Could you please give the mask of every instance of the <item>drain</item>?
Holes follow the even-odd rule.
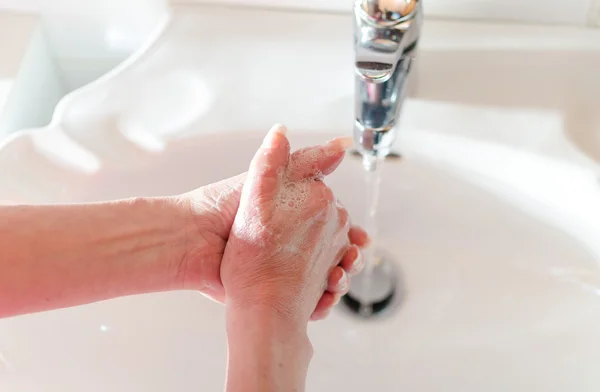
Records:
[[[368,274],[364,272],[352,278],[350,291],[342,299],[339,306],[348,313],[363,319],[376,318],[384,317],[388,315],[402,303],[404,296],[395,264],[388,255],[383,255],[381,251],[377,251],[372,269]]]

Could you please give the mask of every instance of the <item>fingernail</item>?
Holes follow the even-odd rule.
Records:
[[[351,274],[354,275],[360,273],[362,269],[363,265],[363,257],[361,252],[357,252],[357,256],[352,265],[351,270]]]
[[[272,145],[275,138],[279,136],[285,136],[287,132],[287,128],[284,125],[280,124],[275,124],[268,132],[263,141],[262,145],[263,147],[267,147]]]
[[[353,138],[350,136],[346,136],[344,137],[340,137],[333,139],[326,143],[326,147],[331,148],[336,151],[344,151],[348,149],[353,146],[354,142],[353,143]]]
[[[335,306],[339,303],[341,299],[341,295],[337,294],[334,297],[333,306]]]
[[[278,123],[271,128],[272,133],[273,132],[277,132],[283,134],[281,135],[286,135],[287,133],[287,129],[285,125]]]
[[[364,244],[360,247],[363,249],[366,249],[370,247],[372,244],[372,240],[371,236],[367,233],[365,232],[366,237],[365,238]]]
[[[348,285],[349,283],[347,274],[344,271],[342,275],[342,276],[338,282],[338,287],[340,291],[345,291],[348,289]]]

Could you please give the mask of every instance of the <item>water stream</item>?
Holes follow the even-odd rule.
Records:
[[[371,245],[362,253],[365,260],[365,266],[362,273],[364,277],[361,281],[362,286],[360,291],[367,294],[373,292],[374,287],[370,287],[374,283],[372,278],[373,270],[379,261],[377,253],[378,233],[377,216],[384,158],[380,157],[368,155],[364,155],[363,160],[363,165],[365,169],[366,203],[366,209],[364,229],[368,232],[371,238]],[[371,313],[372,309],[365,304],[364,309],[360,309],[361,314]]]

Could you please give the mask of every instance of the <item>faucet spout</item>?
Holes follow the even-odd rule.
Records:
[[[363,155],[384,156],[388,154],[395,139],[395,132],[405,95],[407,82],[415,54],[422,23],[422,0],[355,0],[354,9],[355,31],[354,36],[356,83],[355,92],[355,117],[354,136],[356,144]]]

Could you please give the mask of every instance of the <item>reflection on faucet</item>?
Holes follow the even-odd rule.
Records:
[[[355,110],[356,118],[354,130],[355,143],[363,154],[374,156],[384,156],[388,154],[395,138],[395,128],[405,96],[406,85],[417,45],[422,23],[422,0],[356,0],[354,7],[355,26],[354,37],[356,81],[355,100]]]

